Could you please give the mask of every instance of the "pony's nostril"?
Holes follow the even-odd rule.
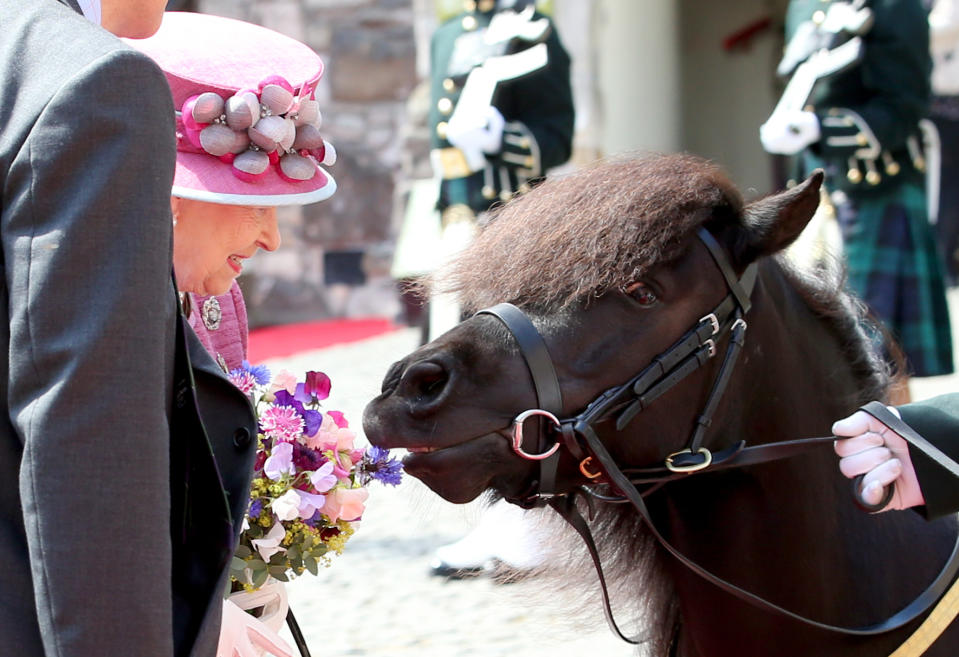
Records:
[[[435,362],[422,362],[412,365],[403,375],[403,385],[408,388],[411,397],[419,401],[430,401],[441,393],[449,379],[448,373],[445,368]]]
[[[381,393],[392,393],[397,387],[401,379],[403,373],[404,361],[398,361],[391,366],[384,378],[381,388]]]

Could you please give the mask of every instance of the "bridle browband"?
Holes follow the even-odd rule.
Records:
[[[697,232],[723,276],[729,292],[718,305],[628,382],[603,392],[574,417],[562,418],[562,393],[545,341],[524,311],[505,302],[476,313],[492,315],[504,324],[516,341],[530,371],[539,407],[522,412],[513,422],[512,446],[517,455],[540,463],[539,475],[524,496],[510,501],[528,508],[548,503],[582,536],[595,566],[602,590],[606,619],[612,630],[626,642],[641,643],[641,639],[624,635],[615,622],[600,559],[589,526],[576,507],[577,492],[602,501],[631,504],[662,547],[693,572],[727,592],[762,609],[775,612],[815,628],[855,636],[871,636],[895,630],[918,618],[941,596],[959,569],[959,536],[946,565],[931,585],[906,607],[879,624],[852,629],[818,622],[776,605],[717,576],[683,555],[657,530],[643,498],[669,481],[693,474],[769,462],[801,454],[836,440],[831,436],[747,447],[743,440],[714,454],[701,445],[743,346],[751,295],[757,278],[757,263],[748,265],[741,277],[737,276],[720,244],[704,227]],[[686,448],[668,455],[660,465],[620,470],[593,428],[603,422],[614,421],[619,432],[642,410],[717,354],[717,345],[728,333],[730,337],[725,354]],[[602,480],[617,494],[603,495],[588,485],[568,493],[557,494],[555,484],[561,445],[579,462],[581,474],[594,481]],[[524,451],[524,424],[529,417],[541,417],[553,424],[552,438],[544,430],[537,431],[536,452]]]

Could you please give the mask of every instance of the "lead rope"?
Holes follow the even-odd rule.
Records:
[[[762,609],[772,610],[792,619],[819,629],[855,636],[873,636],[897,629],[913,621],[939,598],[959,570],[959,540],[955,545],[946,566],[928,588],[907,606],[881,623],[861,628],[846,628],[812,620],[763,599],[757,595],[740,588],[711,573],[684,555],[664,538],[656,527],[644,502],[638,492],[612,462],[612,458],[591,428],[587,426],[581,433],[613,484],[622,491],[647,525],[659,544],[690,570],[722,590]],[[583,525],[589,531],[584,520],[570,520],[561,510],[561,514],[578,532]],[[569,516],[581,516],[575,506],[568,506]],[[587,546],[591,553],[595,553],[594,541],[588,540]],[[598,554],[593,562],[598,564]],[[609,599],[604,592],[604,599]],[[616,633],[621,635],[617,628]]]
[[[775,611],[792,619],[820,629],[855,636],[872,636],[897,629],[914,620],[941,596],[959,569],[959,537],[944,568],[928,588],[908,605],[881,623],[861,628],[845,628],[815,621],[772,603],[711,573],[684,555],[665,539],[656,527],[642,497],[626,476],[619,469],[589,423],[576,419],[573,431],[584,438],[588,449],[614,487],[622,493],[636,510],[661,546],[693,572],[722,590],[758,607]],[[599,555],[587,523],[576,507],[573,495],[562,500],[552,499],[547,502],[579,533],[587,547],[600,581],[607,623],[616,635],[634,645],[640,641],[637,637],[626,637],[615,622]],[[738,319],[734,323],[730,341],[725,358],[699,421],[699,427],[708,426],[718,398],[722,395],[743,344],[745,324]],[[874,414],[879,412],[870,404],[863,409]],[[955,595],[959,599],[959,588]]]
[[[311,657],[305,638],[292,612],[292,608],[288,607],[287,612],[286,620],[290,631],[301,657]]]

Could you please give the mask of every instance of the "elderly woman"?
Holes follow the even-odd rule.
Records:
[[[303,44],[265,28],[225,18],[181,12],[168,12],[158,33],[150,39],[129,42],[156,60],[167,76],[177,110],[177,163],[172,195],[174,226],[174,269],[187,318],[199,337],[225,370],[238,367],[246,352],[246,311],[235,279],[242,272],[245,261],[260,249],[272,251],[280,245],[275,206],[308,204],[328,198],[335,190],[334,180],[317,165],[335,161],[335,150],[319,136],[320,113],[313,94],[324,68],[318,56]]]
[[[227,18],[169,11],[155,37],[129,43],[155,60],[166,75],[177,112],[177,157],[171,204],[174,226],[174,271],[187,321],[223,370],[236,369],[246,357],[248,317],[236,279],[242,272],[246,261],[260,250],[273,251],[280,245],[276,206],[309,204],[328,198],[335,190],[335,181],[319,166],[333,164],[336,151],[319,135],[320,113],[313,95],[324,68],[318,56],[304,44],[264,28]],[[280,657],[291,653],[276,632],[287,614],[283,589],[240,602],[245,607],[262,607],[261,622],[230,601],[226,601],[217,655],[255,657],[264,649]],[[234,526],[244,522],[245,499],[232,506]]]
[[[184,310],[190,324],[202,342],[225,371],[238,368],[247,355],[247,317],[243,296],[235,279],[242,273],[244,262],[260,250],[273,251],[281,244],[275,207],[258,207],[216,204],[175,196],[171,199],[174,221],[174,269]]]

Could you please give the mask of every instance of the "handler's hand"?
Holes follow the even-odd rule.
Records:
[[[794,111],[776,114],[775,112],[760,128],[760,139],[764,149],[770,153],[789,155],[797,153],[813,143],[819,141],[821,134],[819,120],[815,113],[807,111]]]
[[[864,473],[861,492],[862,499],[869,504],[878,504],[883,496],[884,488],[894,482],[895,492],[890,502],[881,510],[904,509],[925,503],[908,450],[907,442],[898,434],[871,415],[863,411],[858,411],[851,416],[834,423],[832,430],[834,435],[849,438],[835,441],[834,450],[840,458],[839,466],[842,474],[851,479]],[[889,409],[894,413],[899,414],[894,408]]]
[[[224,600],[221,629],[216,657],[261,657],[264,651],[276,657],[293,657],[292,650],[280,636],[258,619],[248,613],[229,600]]]

